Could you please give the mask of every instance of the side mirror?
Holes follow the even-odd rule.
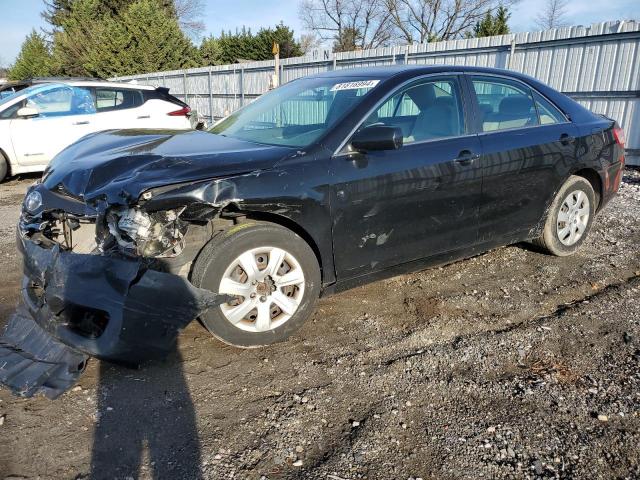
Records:
[[[39,115],[39,111],[35,108],[29,107],[21,107],[16,113],[17,117],[22,118],[27,118],[36,117]]]
[[[401,129],[397,127],[386,126],[382,125],[373,125],[364,128],[356,133],[352,138],[351,143],[352,148],[362,152],[371,151],[392,150],[399,149],[403,144],[403,134]]]

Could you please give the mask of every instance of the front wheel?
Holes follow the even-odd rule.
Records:
[[[567,256],[573,254],[584,242],[591,228],[596,208],[596,197],[592,186],[585,178],[577,176],[571,176],[560,189],[556,195],[548,211],[542,235],[532,242],[549,253],[558,256]]]
[[[196,286],[233,296],[232,300],[203,314],[201,319],[206,328],[215,336],[227,344],[245,348],[267,345],[284,340],[302,325],[312,312],[320,290],[320,271],[314,252],[304,240],[293,232],[276,224],[253,222],[244,222],[219,233],[204,248],[196,260],[193,268],[192,281]]]
[[[7,176],[9,170],[8,165],[8,163],[2,152],[0,152],[0,182],[2,182]]]

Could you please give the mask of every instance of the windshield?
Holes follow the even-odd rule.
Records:
[[[17,98],[21,96],[30,93],[42,86],[31,86],[15,92],[10,90],[6,91],[0,93],[0,107],[10,103]]]
[[[301,148],[312,144],[349,111],[356,107],[362,100],[380,81],[375,79],[341,78],[307,78],[294,81],[263,95],[250,104],[229,116],[209,130],[212,133],[257,143]]]

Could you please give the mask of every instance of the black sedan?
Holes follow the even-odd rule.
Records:
[[[246,348],[284,340],[312,314],[317,297],[394,275],[465,258],[498,246],[528,240],[552,255],[572,255],[586,239],[596,215],[618,190],[624,165],[623,133],[613,120],[595,114],[531,77],[501,70],[449,66],[341,70],[296,80],[264,95],[205,131],[112,131],[88,136],[60,153],[40,181],[26,195],[17,242],[25,257],[24,299],[2,342],[43,358],[42,342],[57,346],[60,362],[83,364],[87,355],[133,364],[171,349],[179,330],[196,317],[221,341]],[[13,384],[6,367],[0,367],[1,380]]]

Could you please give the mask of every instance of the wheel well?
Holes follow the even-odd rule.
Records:
[[[596,195],[596,211],[599,207],[602,196],[602,191],[603,187],[602,185],[602,181],[599,175],[596,171],[592,169],[586,168],[573,173],[573,175],[579,176],[584,178],[589,181]]]
[[[322,258],[318,246],[309,233],[297,223],[285,217],[267,212],[244,211],[236,212],[234,213],[241,213],[249,219],[277,224],[290,230],[299,235],[302,239],[306,241],[313,251],[317,259],[321,275],[321,281],[324,281],[324,275]]]

